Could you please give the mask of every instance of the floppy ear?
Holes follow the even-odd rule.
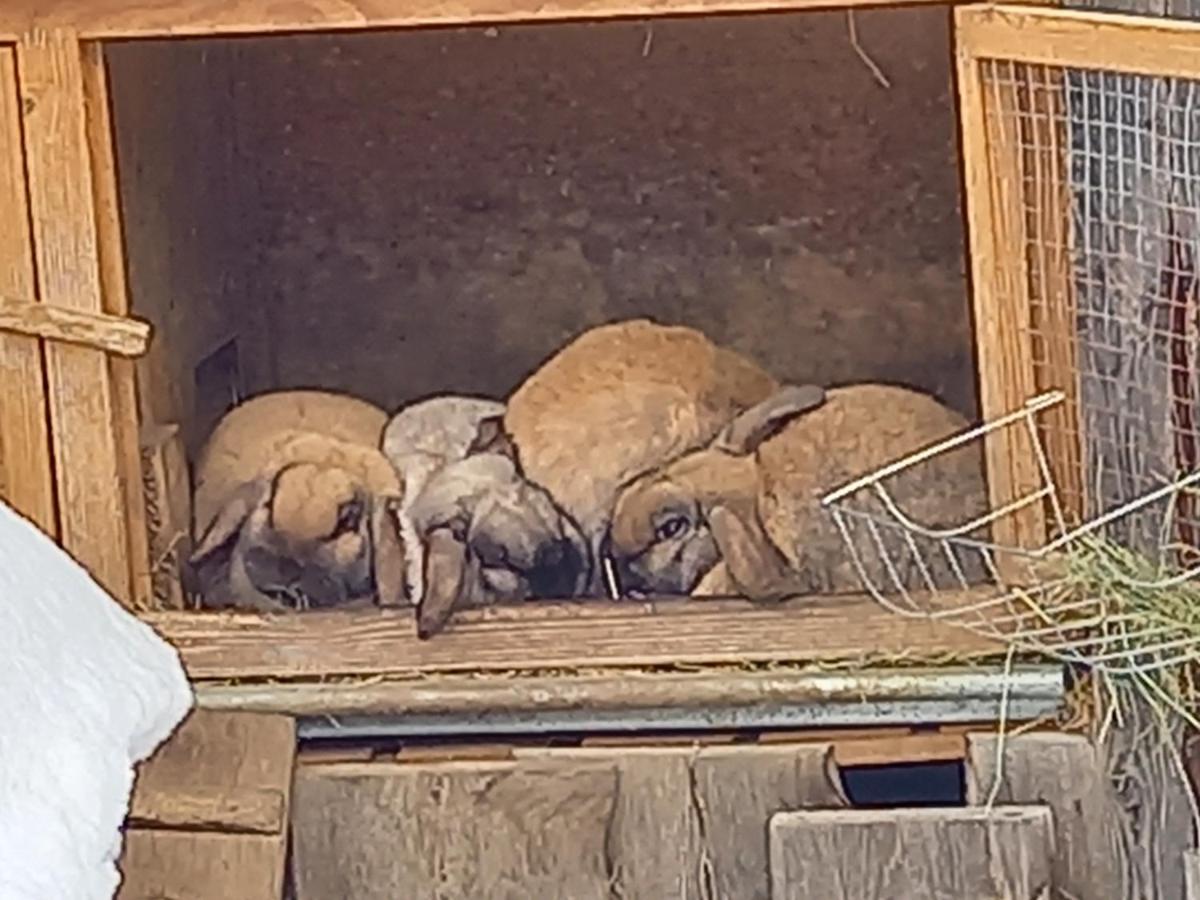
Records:
[[[468,448],[467,456],[483,453],[495,453],[508,457],[520,469],[517,449],[504,427],[504,415],[500,414],[482,419],[478,424],[475,436]]]
[[[466,543],[456,538],[450,528],[437,528],[427,537],[424,595],[420,598],[416,616],[418,638],[424,640],[433,636],[441,630],[449,620],[466,586],[468,562]]]
[[[373,574],[378,604],[383,607],[402,606],[408,604],[408,586],[406,582],[406,548],[401,534],[397,513],[398,502],[392,498],[375,498],[371,505],[370,537],[373,550]]]
[[[716,506],[708,514],[708,522],[731,583],[745,598],[757,601],[781,600],[797,592],[793,588],[796,577],[782,555],[770,540],[756,517],[748,521],[724,506]]]
[[[757,450],[759,446],[794,418],[823,404],[825,397],[825,389],[816,385],[786,385],[771,396],[741,413],[728,423],[714,441],[713,447],[735,455],[747,455]]]
[[[271,481],[267,479],[258,479],[242,485],[228,498],[202,536],[189,558],[189,564],[193,566],[201,564],[213,554],[229,543],[238,533],[248,517],[267,495],[271,489]]]

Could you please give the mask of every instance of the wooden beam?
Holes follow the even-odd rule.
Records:
[[[926,898],[930,900],[958,900],[962,898],[1004,897],[1013,900],[1046,900],[1051,882],[1052,822],[1050,810],[1037,805],[990,810],[968,809],[822,810],[778,813],[770,819],[770,853],[771,897],[775,900],[827,900],[834,897]]]
[[[1195,79],[1200,76],[1200,23],[1155,17],[1004,5],[972,5],[956,9],[956,35],[960,51],[974,59],[995,59],[1052,66],[1092,69],[1114,72]]]
[[[82,311],[0,295],[0,330],[87,347],[132,358],[144,355],[150,338],[151,325],[139,319]]]
[[[211,787],[179,786],[168,790],[148,788],[134,792],[128,817],[128,825],[132,827],[147,827],[168,830],[215,831],[234,833],[279,834],[286,828],[284,794],[278,790],[242,787],[235,791]]]
[[[812,9],[837,9],[856,6],[912,6],[945,0],[551,0],[355,0],[123,0],[6,0],[0,7],[0,40],[12,40],[36,27],[73,29],[87,39],[106,39],[361,30],[434,25],[450,25],[697,14],[741,13]]]
[[[666,666],[777,661],[788,662],[964,660],[1004,654],[1006,645],[971,631],[935,621],[897,616],[863,594],[762,606],[739,601],[592,602],[540,603],[535,606],[493,608],[464,614],[452,629],[424,642],[416,638],[411,612],[404,610],[373,610],[267,616],[250,614],[150,613],[142,617],[177,647],[192,680],[314,677],[340,675],[499,670],[503,671],[616,666]]]
[[[57,528],[42,350],[37,337],[0,331],[0,496],[50,536],[57,537]],[[33,297],[36,289],[28,203],[26,188],[15,55],[11,48],[0,47],[0,211],[0,292]]]
[[[40,300],[78,312],[100,314],[103,309],[81,49],[76,35],[60,31],[34,31],[17,43],[18,80],[21,90],[25,152]],[[114,390],[106,353],[91,348],[51,342],[45,346],[54,454],[60,516],[61,543],[118,601],[130,602],[129,541],[115,415]]]

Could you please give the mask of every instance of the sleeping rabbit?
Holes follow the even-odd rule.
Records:
[[[684,455],[628,485],[617,501],[606,549],[612,555],[622,587],[636,594],[740,595],[765,600],[803,594],[862,591],[862,583],[831,514],[820,506],[820,497],[838,486],[964,429],[966,420],[928,396],[902,387],[862,384],[825,390],[814,386],[789,386],[732,420],[708,448]],[[980,448],[968,443],[903,472],[887,482],[888,492],[909,518],[931,528],[973,521],[988,509]],[[904,536],[897,532],[884,535],[891,560],[912,560]],[[954,573],[939,548],[922,556],[932,562],[938,586]],[[886,563],[877,551],[864,556],[870,577],[887,585]],[[957,561],[969,581],[984,577],[982,559],[966,553]],[[923,576],[915,566],[898,573],[906,588],[921,588]],[[869,536],[862,545],[872,550]]]
[[[404,550],[394,514],[403,494],[402,481],[377,447],[387,414],[367,403],[349,396],[317,391],[288,391],[260,395],[235,408],[218,423],[199,456],[195,471],[195,527],[197,545],[189,560],[190,578],[206,606],[262,610],[325,608],[356,602],[398,603],[405,599]]]
[[[417,634],[426,639],[441,630],[456,609],[542,598],[570,598],[584,590],[592,574],[589,549],[574,521],[559,508],[546,491],[524,479],[515,451],[502,429],[503,404],[476,398],[445,396],[424,401],[399,412],[385,429],[384,450],[408,486],[417,486],[405,499],[400,514],[409,553],[409,579],[418,608]]]

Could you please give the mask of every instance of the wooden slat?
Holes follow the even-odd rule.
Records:
[[[1119,833],[1118,809],[1113,788],[1101,766],[1094,748],[1083,736],[1041,733],[1004,738],[1000,788],[996,796],[997,803],[1045,803],[1053,810],[1055,831],[1054,884],[1067,895],[1095,900],[1117,900],[1126,896],[1124,885],[1124,854]],[[968,740],[967,792],[969,804],[984,804],[991,793],[996,771],[997,737],[993,735],[971,735]]]
[[[737,663],[756,661],[804,662],[968,659],[1003,654],[1005,645],[966,630],[933,621],[898,617],[865,595],[797,601],[771,608],[737,601],[634,603],[548,603],[522,607],[499,607],[465,613],[452,629],[428,641],[417,640],[410,611],[374,610],[268,616],[248,614],[155,613],[143,617],[177,648],[192,680],[489,670],[525,670],[611,666]]]
[[[964,900],[968,898],[1008,898],[1012,900],[1049,900],[1052,821],[1047,807],[1002,807],[989,812],[979,809],[916,809],[784,812],[770,819],[772,900],[828,900],[832,898],[921,898],[925,900]]]
[[[17,45],[17,67],[21,91],[26,160],[40,301],[87,314],[103,312],[86,118],[84,77],[79,43],[71,33],[39,31],[23,36]],[[114,391],[106,354],[100,350],[50,342],[45,348],[62,545],[118,600],[130,602],[129,546],[119,446],[116,437]]]
[[[114,130],[104,49],[99,42],[89,42],[82,46],[83,87],[87,114],[87,138],[93,176],[92,180],[103,311],[144,327],[145,335],[139,357],[144,353],[150,337],[150,325],[130,318],[130,298],[126,279],[125,252],[121,221]],[[108,364],[113,388],[113,411],[126,519],[129,527],[129,561],[133,606],[144,609],[152,603],[151,563],[139,435],[140,410],[134,359],[109,358]]]
[[[50,536],[57,536],[49,430],[40,342],[34,337],[0,331],[0,496]],[[10,48],[0,47],[0,211],[0,294],[34,297],[35,279],[25,179],[18,92],[14,54]]]
[[[144,354],[150,337],[150,324],[137,319],[69,309],[0,295],[0,330],[87,347],[132,358]]]
[[[183,786],[165,790],[143,787],[133,794],[127,823],[134,827],[149,827],[169,830],[214,831],[232,833],[281,834],[286,826],[284,815],[286,804],[285,795],[278,790],[250,788],[241,788],[234,792],[212,787]]]
[[[1155,17],[1017,6],[980,4],[956,9],[956,36],[961,51],[973,58],[999,59],[1055,66],[1194,79],[1200,77],[1200,23]]]
[[[961,135],[976,340],[977,365],[980,375],[980,405],[984,420],[998,417],[1017,409],[1036,392],[1030,329],[1030,311],[1020,146],[1013,112],[1017,109],[1015,85],[985,80],[979,60],[960,43],[957,54],[957,83],[962,124]],[[1003,507],[1042,485],[1032,441],[1023,423],[991,433],[985,442],[989,488],[993,508]],[[1005,516],[992,525],[994,540],[1003,545],[1036,548],[1045,542],[1045,523],[1039,507],[1028,507],[1017,514]]]
[[[940,0],[716,0],[558,0],[544,4],[530,0],[470,0],[454,3],[443,0],[315,0],[283,2],[276,0],[48,0],[6,0],[0,7],[0,40],[11,39],[35,26],[77,29],[86,38],[108,38],[234,34],[260,34],[283,31],[352,30],[440,24],[444,25],[487,22],[546,21],[571,19],[832,8],[863,5],[913,5]]]
[[[177,832],[136,828],[126,832],[119,867],[124,877],[115,900],[162,900],[168,898],[183,900],[280,900],[284,890],[283,839],[279,836],[243,835],[197,832]]]

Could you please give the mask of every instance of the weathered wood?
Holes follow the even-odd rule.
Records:
[[[981,60],[966,46],[958,47],[957,62],[959,102],[962,119],[961,142],[966,190],[967,235],[970,255],[982,418],[995,419],[1021,407],[1037,391],[1032,354],[1026,258],[1026,226],[1021,174],[1021,149],[1017,131],[1015,86],[984,77]],[[997,430],[985,437],[989,492],[994,509],[1007,505],[1042,485],[1033,444],[1023,422]],[[1002,545],[1035,548],[1045,542],[1045,522],[1036,504],[994,522],[992,538]],[[962,27],[962,10],[956,10],[956,22]]]
[[[41,303],[96,315],[103,311],[81,49],[75,35],[59,31],[34,31],[17,42],[17,68],[21,94],[26,168],[37,266],[38,295]],[[106,352],[89,348],[48,341],[45,350],[62,545],[119,601],[130,602],[128,518],[113,514],[126,508],[114,412],[114,392]]]
[[[967,898],[1009,898],[1013,900],[1051,900],[1052,821],[1047,807],[1002,807],[989,812],[979,809],[915,809],[790,812],[776,814],[770,821],[770,861],[773,900],[873,900],[877,898],[921,898],[925,900],[963,900]]]
[[[133,556],[135,583],[143,573],[148,581],[148,590],[144,599],[140,598],[143,608],[166,609],[184,609],[187,603],[182,586],[182,563],[191,551],[191,487],[186,457],[178,425],[161,425],[142,428],[140,452],[142,491],[147,549],[142,571],[138,569],[139,557]]]
[[[195,710],[149,760],[139,767],[131,802],[130,825],[120,865],[125,878],[119,900],[149,900],[165,897],[213,900],[234,896],[248,900],[280,900],[287,851],[287,830],[296,742],[294,721],[288,717]]]
[[[228,900],[279,900],[283,895],[284,871],[280,836],[272,836],[177,832],[139,829],[126,831],[120,866],[124,878],[115,900]]]
[[[0,330],[0,496],[50,536],[58,535],[51,467],[51,450],[43,372],[42,348],[37,338]],[[0,210],[5,211],[0,217],[0,293],[32,297],[36,289],[25,179],[18,90],[13,49],[0,46]]]
[[[472,897],[506,898],[555,897],[607,900],[609,875],[606,854],[609,824],[615,808],[616,771],[612,764],[542,764],[519,766],[510,763],[376,764],[302,767],[297,773],[293,819],[294,865],[297,900],[379,900]]]
[[[1000,788],[995,798],[999,804],[1044,803],[1053,810],[1056,848],[1054,867],[1056,887],[1082,900],[1125,900],[1125,850],[1118,835],[1120,813],[1111,787],[1092,744],[1082,736],[1043,733],[1004,738]],[[997,735],[972,735],[968,737],[967,795],[969,804],[984,804],[992,789],[996,769]]]
[[[8,296],[0,296],[0,330],[88,347],[128,357],[137,357],[145,352],[150,336],[150,326],[141,320],[56,307]]]
[[[776,810],[812,806],[842,806],[845,802],[832,774],[830,746],[643,748],[565,750],[513,749],[510,758],[487,761],[306,765],[298,772],[294,824],[298,900],[388,897],[668,897],[686,900],[720,897],[768,897],[767,817]],[[474,884],[489,884],[486,893],[472,893]]]
[[[1184,873],[1184,900],[1200,900],[1200,852],[1193,850],[1184,853],[1183,869]]]
[[[1021,6],[980,4],[956,9],[956,37],[960,54],[976,59],[985,58],[1054,66],[1193,79],[1200,77],[1200,23],[1105,12],[1063,10],[1050,7],[1029,8]]]
[[[697,663],[790,662],[856,660],[863,664],[901,656],[910,660],[952,658],[963,660],[1004,654],[1004,646],[977,633],[935,621],[898,617],[865,595],[810,599],[769,607],[736,601],[665,601],[650,603],[542,603],[468,611],[450,629],[428,642],[416,639],[411,611],[376,610],[272,616],[245,614],[157,613],[144,618],[178,648],[192,680],[445,671],[499,670]]]
[[[74,28],[90,38],[173,36],[359,29],[481,22],[548,21],[562,19],[743,12],[861,5],[868,0],[751,0],[565,0],[551,4],[514,0],[473,0],[466,4],[450,4],[442,0],[315,0],[284,2],[269,0],[169,0],[7,0],[0,10],[0,41],[25,32],[34,25]],[[912,5],[933,0],[872,0],[872,5]]]

